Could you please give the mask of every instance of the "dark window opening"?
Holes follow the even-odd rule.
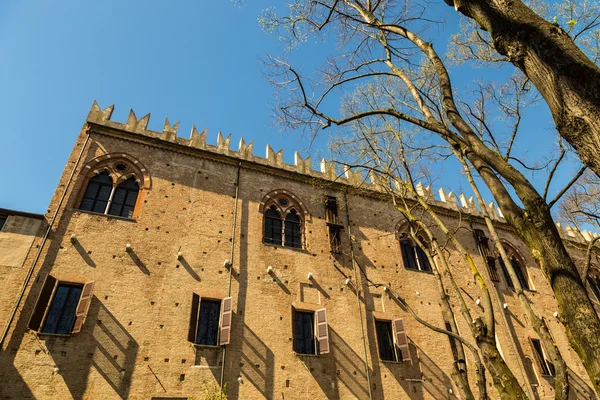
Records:
[[[555,368],[553,364],[547,359],[544,353],[541,343],[538,339],[531,339],[532,344],[541,370],[541,374],[547,376],[555,376]]]
[[[428,258],[425,252],[418,246],[414,246],[411,241],[403,238],[400,242],[402,256],[405,268],[411,270],[415,270],[427,272],[432,272],[431,266],[429,262]]]
[[[523,289],[529,289],[528,279],[525,275],[523,268],[518,261],[511,257],[511,264],[516,274],[520,284]],[[500,257],[498,260],[501,266],[506,282],[509,287],[514,289],[514,284],[509,274],[508,270],[506,266]]]
[[[264,235],[263,242],[271,244],[282,245],[282,222],[281,217],[275,206],[271,206],[265,213],[264,231]]]
[[[381,321],[377,320],[375,321],[377,340],[378,346],[380,359],[386,361],[398,361],[398,359],[393,339],[392,325],[392,321]]]
[[[284,233],[285,232],[284,246],[298,248],[302,248],[301,233],[301,221],[300,217],[294,209],[286,216],[285,223]]]
[[[218,337],[221,302],[214,300],[208,300],[202,299],[200,302],[200,308],[198,320],[198,324],[195,341],[196,344],[205,345],[216,346]]]
[[[82,292],[82,286],[71,285],[67,284],[58,284],[41,332],[45,333],[60,334],[69,334],[72,332],[75,320],[76,311]]]
[[[496,261],[494,257],[487,257],[486,262],[487,260],[487,265],[488,271],[490,275],[491,280],[494,281],[499,282],[500,280],[496,267]]]
[[[326,220],[328,223],[335,224],[339,224],[338,217],[338,209],[337,198],[333,196],[326,196],[325,210],[326,212]]]
[[[7,219],[8,218],[4,216],[0,216],[0,231],[2,230],[3,226],[4,226]]]
[[[314,313],[312,312],[295,311],[294,316],[294,352],[301,354],[317,354],[316,350],[314,328]]]
[[[138,195],[139,189],[138,185],[134,178],[132,177],[123,182],[117,186],[114,192],[108,214],[131,218],[133,214],[133,212]]]
[[[329,225],[328,227],[329,231],[330,247],[331,252],[335,254],[341,254],[342,251],[341,246],[341,227],[333,225]]]
[[[83,198],[79,207],[82,210],[105,214],[110,196],[113,189],[113,183],[111,178],[107,172],[102,173],[97,175],[90,179]]]

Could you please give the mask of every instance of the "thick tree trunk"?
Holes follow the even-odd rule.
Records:
[[[532,250],[543,271],[549,280],[558,304],[560,320],[566,328],[566,332],[571,344],[581,359],[595,388],[596,392],[600,392],[600,327],[600,321],[588,296],[575,265],[566,250],[557,230],[550,217],[549,212],[545,204],[540,206],[537,213],[531,212],[527,215],[519,216],[508,221],[513,227],[517,228],[520,236]],[[546,214],[546,218],[538,218]],[[528,211],[533,207],[529,206]]]
[[[480,350],[486,367],[492,377],[494,384],[500,395],[501,399],[528,399],[525,393],[502,358],[495,344],[495,338],[488,335],[485,331],[485,327],[481,320],[475,320],[478,324],[477,327],[481,329],[481,334],[476,338],[477,344]]]
[[[474,20],[491,35],[495,49],[501,54],[507,56],[511,62],[528,76],[547,102],[560,135],[575,148],[584,164],[600,176],[600,70],[575,44],[565,31],[540,17],[519,0],[508,1],[500,0],[445,0],[460,12]]]

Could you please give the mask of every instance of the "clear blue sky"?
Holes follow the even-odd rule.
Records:
[[[73,0],[50,1],[32,0],[0,3],[0,120],[0,146],[2,153],[0,160],[0,207],[44,213],[92,102],[96,99],[102,108],[115,104],[112,120],[124,122],[130,109],[134,109],[138,117],[151,113],[149,129],[160,130],[166,116],[173,122],[180,120],[179,136],[187,137],[193,123],[200,129],[209,128],[209,143],[215,143],[217,132],[232,133],[232,145],[237,146],[240,136],[255,142],[255,153],[262,156],[267,142],[277,149],[285,148],[285,161],[291,163],[295,149],[307,154],[306,144],[296,136],[282,136],[274,126],[268,104],[273,101],[273,90],[262,75],[264,68],[259,59],[267,54],[280,54],[282,45],[275,37],[263,32],[257,22],[261,9],[283,1],[250,0],[243,8],[235,7],[229,0],[205,1],[136,1],[108,0],[100,2]],[[295,53],[293,59],[297,65],[308,67],[323,60],[329,44],[308,43]],[[540,110],[532,137],[525,143],[554,139],[547,129],[548,114]],[[455,78],[459,82],[487,72],[480,70],[476,72],[457,72]],[[450,31],[456,29],[456,15],[447,7],[450,18],[446,28]],[[313,153],[328,140],[323,136],[312,149]],[[312,157],[315,168],[318,160]]]

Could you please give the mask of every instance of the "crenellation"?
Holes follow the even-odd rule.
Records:
[[[177,121],[174,125],[170,125],[168,117],[167,117],[164,124],[163,131],[163,139],[172,142],[176,142],[177,137],[177,133],[180,121]]]
[[[378,182],[379,178],[370,172],[365,178],[361,169],[354,170],[345,164],[343,174],[338,176],[335,166],[335,162],[322,159],[318,170],[313,169],[310,155],[303,159],[297,150],[294,154],[294,165],[284,164],[283,157],[283,148],[276,152],[267,144],[265,158],[254,155],[253,150],[254,141],[247,144],[241,137],[237,151],[230,148],[231,134],[226,137],[218,131],[216,147],[206,143],[208,128],[199,133],[195,125],[192,126],[189,140],[177,137],[179,121],[172,125],[166,117],[162,132],[157,132],[147,129],[150,117],[150,112],[138,120],[134,111],[130,110],[126,124],[110,121],[114,108],[114,104],[102,110],[98,103],[94,101],[87,117],[88,122],[181,144],[200,149],[215,152],[265,165],[354,186],[376,191],[383,191],[387,182]],[[419,182],[416,186],[417,193],[422,196],[428,201],[434,202],[443,207],[476,215],[481,215],[473,197],[461,193],[458,197],[451,191],[445,191],[442,187],[438,191],[439,201],[435,197],[431,185],[426,186]],[[570,226],[562,227],[559,222],[557,226],[561,237],[577,242],[588,242],[599,236],[597,232],[579,231]],[[493,220],[504,222],[505,218],[500,208],[492,202],[485,206]],[[401,184],[395,181],[394,185],[399,192],[405,192]]]

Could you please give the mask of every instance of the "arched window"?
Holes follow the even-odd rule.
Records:
[[[398,234],[398,236],[403,262],[405,269],[427,272],[432,272],[432,269],[426,254],[412,239],[407,232],[402,232]],[[426,245],[427,242],[421,237],[418,238],[420,242]]]
[[[506,243],[502,243],[511,262],[513,268],[521,286],[524,289],[530,289],[529,281],[526,269],[525,264],[515,250],[511,246]],[[502,270],[508,287],[514,289],[514,284],[502,259],[503,258],[498,258],[498,260]]]
[[[141,189],[148,189],[150,182],[146,169],[137,161],[124,154],[114,156],[107,154],[93,160],[85,166],[82,172],[85,176],[84,186],[85,190],[81,196],[79,203],[80,210],[128,218],[133,218],[136,205],[139,201]]]
[[[305,211],[301,202],[295,196],[288,192],[283,190],[279,190],[266,195],[260,209],[264,215],[263,243],[272,244],[296,248],[303,248],[303,228]]]
[[[285,226],[284,230],[285,234],[285,245],[291,247],[300,248],[302,247],[301,238],[301,220],[298,214],[295,209],[292,209],[286,217],[285,222]]]
[[[282,221],[281,216],[277,210],[276,206],[272,205],[265,213],[264,218],[264,233],[263,242],[271,244],[282,245]]]
[[[113,187],[113,183],[111,177],[106,171],[95,176],[90,179],[81,203],[78,209],[100,213],[106,213],[108,203]]]

